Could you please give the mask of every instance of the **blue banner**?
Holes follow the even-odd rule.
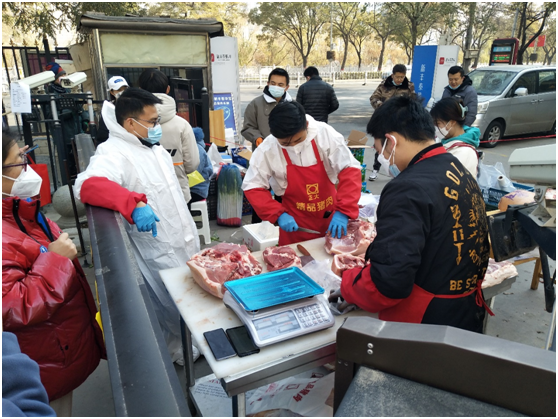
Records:
[[[423,105],[426,106],[431,97],[435,70],[437,51],[438,46],[415,46],[414,51],[411,80],[414,84],[415,92],[424,98]]]
[[[214,110],[223,109],[224,115],[225,128],[232,128],[236,137],[237,134],[235,116],[232,93],[213,93],[213,100]]]

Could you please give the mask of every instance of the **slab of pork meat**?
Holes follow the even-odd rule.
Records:
[[[266,248],[263,252],[263,258],[269,272],[274,271],[281,269],[293,267],[302,267],[300,258],[292,248],[288,246],[277,247],[276,246]]]
[[[341,277],[344,271],[358,267],[361,268],[365,266],[365,259],[359,256],[354,256],[350,254],[335,254],[333,260],[331,270],[337,275]]]
[[[223,298],[223,295],[226,290],[223,285],[225,282],[251,276],[260,274],[263,270],[261,265],[252,255],[246,246],[226,243],[221,243],[213,247],[205,249],[193,256],[187,264],[191,270],[194,279],[199,286],[209,293],[219,298]]]
[[[374,224],[365,221],[357,220],[348,220],[347,235],[340,238],[333,238],[330,233],[327,233],[325,237],[325,250],[330,254],[350,254],[356,256],[364,255],[368,247],[372,242],[376,235],[376,230]]]

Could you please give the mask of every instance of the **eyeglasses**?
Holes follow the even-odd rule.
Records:
[[[22,157],[23,162],[21,163],[12,164],[8,165],[4,165],[3,164],[2,169],[13,167],[16,167],[23,166],[23,171],[26,171],[28,164],[28,160],[26,155],[24,154],[20,155],[21,159]]]
[[[133,119],[142,121],[146,122],[150,124],[153,124],[153,128],[157,126],[160,122],[161,118],[159,115],[155,123],[151,120],[145,120],[138,118],[131,118]]]

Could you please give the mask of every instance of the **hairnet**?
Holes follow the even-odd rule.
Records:
[[[289,137],[301,131],[306,128],[306,113],[302,105],[294,101],[292,102],[283,102],[278,104],[271,112],[269,116],[269,125],[271,134],[280,139]]]

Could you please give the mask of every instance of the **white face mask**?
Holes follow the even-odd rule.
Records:
[[[449,133],[449,130],[447,129],[448,121],[445,126],[441,128],[437,126],[436,126],[435,130],[436,136],[439,140],[445,139]]]
[[[381,151],[378,156],[378,161],[381,164],[380,173],[390,177],[394,178],[400,174],[400,170],[394,163],[390,165],[390,160],[395,158],[396,139],[394,137],[390,137],[394,140],[394,146],[390,156],[387,160],[383,155],[386,146],[388,142],[388,138],[387,137]]]
[[[275,98],[281,98],[283,95],[285,91],[285,89],[281,87],[272,85],[270,85],[269,84],[268,89],[271,95]]]
[[[14,181],[10,194],[4,194],[10,196],[15,196],[24,199],[33,197],[39,194],[42,183],[42,178],[29,166],[27,166],[27,170],[22,170],[18,177],[16,179],[3,175],[1,176]]]
[[[123,92],[119,92],[115,93],[115,98],[117,99],[121,96]]]

